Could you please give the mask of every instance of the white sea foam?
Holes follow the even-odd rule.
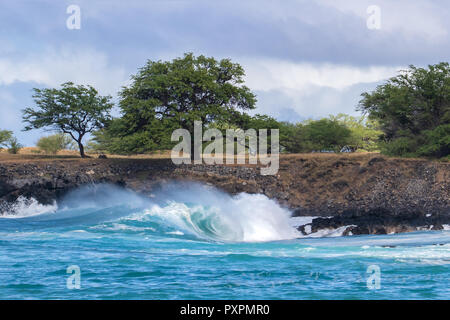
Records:
[[[166,232],[166,234],[172,235],[176,235],[183,236],[184,234],[183,232],[179,231],[174,231],[172,232]]]
[[[343,235],[347,228],[352,227],[356,227],[356,225],[349,225],[347,226],[343,226],[336,229],[327,228],[325,229],[321,229],[314,233],[308,234],[309,237],[339,237]]]
[[[311,234],[312,230],[312,229],[311,225],[306,225],[304,228],[305,233],[307,234]]]
[[[263,195],[252,195],[244,193],[234,197],[209,194],[219,191],[213,190],[203,190],[201,196],[197,192],[191,199],[191,203],[175,201],[170,201],[164,205],[155,205],[144,213],[149,216],[156,217],[183,232],[193,234],[199,237],[220,241],[243,242],[259,242],[292,239],[300,237],[299,233],[291,224],[289,211],[281,207],[274,201]],[[208,196],[214,197],[214,202],[210,204]]]
[[[55,201],[52,205],[44,205],[38,202],[36,199],[32,198],[29,199],[21,196],[15,201],[15,203],[11,205],[7,212],[2,212],[0,218],[22,218],[34,216],[49,213],[53,213],[57,211],[58,207]]]
[[[310,216],[301,216],[299,217],[292,217],[290,218],[290,222],[293,227],[298,227],[306,225],[312,223],[313,220],[318,217]]]
[[[151,227],[140,227],[132,226],[120,223],[113,223],[111,224],[103,224],[91,227],[89,228],[92,229],[97,229],[111,231],[122,231],[141,232],[150,231],[154,232],[157,230]]]

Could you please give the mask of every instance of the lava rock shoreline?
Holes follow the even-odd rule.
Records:
[[[395,232],[407,232],[422,229],[441,230],[446,224],[450,224],[450,164],[423,160],[386,158],[376,154],[355,155],[282,155],[280,159],[280,170],[276,176],[261,176],[259,167],[254,165],[174,165],[170,159],[83,159],[8,161],[0,161],[0,214],[11,211],[17,198],[35,199],[42,204],[53,204],[74,188],[89,184],[111,183],[148,195],[169,181],[195,181],[211,185],[231,194],[237,194],[242,192],[263,194],[291,210],[294,216],[317,216],[310,225],[298,228],[303,234],[307,234],[305,227],[311,232],[348,226],[343,235],[368,234],[383,234]]]

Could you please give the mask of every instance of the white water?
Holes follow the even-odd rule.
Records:
[[[52,213],[56,213],[58,207],[55,201],[52,205],[44,205],[39,203],[36,199],[32,198],[28,199],[22,196],[20,196],[7,212],[3,212],[0,214],[0,218],[22,218],[34,216],[43,214]]]
[[[283,208],[276,202],[260,194],[252,195],[244,193],[235,196],[231,196],[214,188],[194,183],[188,183],[183,185],[175,184],[167,184],[163,189],[158,191],[150,198],[139,195],[134,192],[107,185],[87,186],[74,191],[65,197],[58,206],[56,204],[47,206],[40,204],[34,199],[19,198],[9,212],[4,212],[2,218],[20,218],[33,217],[41,220],[68,221],[82,223],[95,224],[92,228],[97,229],[102,228],[112,231],[126,230],[131,231],[159,231],[154,229],[155,223],[158,230],[170,235],[179,235],[190,234],[202,239],[217,241],[236,242],[260,242],[293,239],[301,236],[292,223],[289,210]],[[140,222],[140,226],[132,225]]]
[[[173,225],[184,233],[190,233],[202,238],[222,241],[241,242],[257,242],[283,240],[298,238],[300,234],[292,225],[289,211],[281,207],[275,202],[262,195],[241,194],[235,197],[228,197],[212,205],[203,205],[192,199],[194,204],[188,204],[180,202],[172,201],[164,205],[156,205],[145,211],[145,215],[153,216]]]
[[[261,242],[285,240],[298,238],[339,237],[350,226],[346,226],[336,229],[324,229],[314,233],[306,226],[307,235],[303,235],[297,230],[297,226],[309,224],[316,217],[299,217],[291,218],[291,212],[274,201],[261,194],[250,194],[242,193],[236,196],[231,196],[212,187],[193,183],[169,184],[154,193],[151,198],[143,196],[131,191],[108,185],[99,185],[81,188],[68,195],[60,204],[42,205],[34,199],[26,199],[21,196],[8,212],[2,212],[1,218],[25,218],[58,221],[58,225],[63,226],[67,224],[88,224],[92,230],[100,229],[115,232],[125,231],[132,232],[151,232],[173,236],[182,236],[189,235],[203,240],[223,242]],[[444,229],[449,230],[447,224]]]

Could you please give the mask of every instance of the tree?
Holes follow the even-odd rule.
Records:
[[[148,124],[144,126],[140,130],[134,131],[124,118],[116,118],[109,122],[106,128],[93,132],[92,146],[96,151],[103,152],[108,152],[114,154],[140,154],[151,151],[160,150],[170,150],[175,145],[171,140],[171,134],[176,128],[166,121],[162,121],[155,118],[149,120]]]
[[[0,130],[0,149],[7,146],[8,144],[8,140],[9,142],[13,135],[12,131],[4,130]]]
[[[282,124],[274,118],[270,116],[266,115],[257,114],[253,116],[244,113],[239,116],[236,116],[233,120],[234,124],[228,126],[232,129],[245,131],[251,129],[255,130],[259,142],[260,140],[260,134],[259,130],[267,130],[266,142],[265,143],[269,146],[271,146],[271,140],[272,139],[271,130],[276,129],[280,130]],[[247,149],[249,146],[249,141],[248,137],[244,137],[245,141],[236,141],[237,143],[244,144]],[[266,151],[271,152],[271,147],[269,147]],[[249,150],[254,153],[259,150]],[[258,144],[256,147],[259,148]]]
[[[247,110],[255,108],[256,96],[243,84],[244,70],[239,64],[232,63],[230,59],[223,59],[219,61],[211,57],[200,56],[196,57],[191,53],[187,53],[181,58],[177,58],[171,61],[150,61],[132,77],[132,83],[129,87],[125,87],[120,94],[121,98],[120,105],[123,115],[123,124],[127,129],[127,135],[141,134],[148,131],[150,126],[187,129],[193,136],[194,128],[194,121],[201,121],[203,125],[216,121],[222,121],[233,123],[240,115],[239,110]],[[192,138],[191,149],[191,158],[194,154],[194,142]],[[155,122],[161,123],[157,126]]]
[[[311,121],[304,125],[304,132],[305,138],[309,141],[311,146],[317,151],[326,150],[332,150],[337,152],[341,150],[350,140],[351,135],[351,131],[344,125],[335,120],[325,119],[319,119],[321,120]]]
[[[312,152],[315,148],[307,135],[307,130],[306,125],[302,123],[298,123],[294,124],[285,122],[280,130],[280,144],[284,147],[286,152],[293,153]]]
[[[91,86],[74,85],[71,81],[63,84],[61,89],[39,89],[35,88],[33,98],[37,108],[27,108],[23,110],[23,121],[28,124],[24,130],[26,131],[34,129],[45,128],[60,131],[69,135],[77,144],[82,158],[86,158],[83,142],[83,138],[88,134],[103,127],[110,119],[110,111],[113,106],[110,96],[100,96],[95,88]]]
[[[13,132],[12,131],[4,130],[0,130],[0,149],[4,148],[3,147],[7,148],[9,153],[12,154],[16,154],[24,147],[19,143],[17,138],[13,136]]]
[[[351,131],[351,135],[347,145],[355,151],[358,150],[370,151],[374,151],[379,150],[379,142],[382,131],[378,130],[378,124],[376,120],[372,119],[367,119],[367,116],[364,115],[359,117],[356,117],[341,113],[337,114],[339,115],[334,116],[330,116],[330,120],[335,120],[344,125]]]
[[[23,146],[23,145],[19,143],[17,138],[15,137],[11,137],[8,141],[8,152],[11,154],[18,154],[21,148],[22,150]]]
[[[72,140],[68,135],[62,133],[59,133],[45,137],[41,137],[37,143],[37,147],[42,150],[46,153],[51,154],[56,154],[61,150],[62,150],[66,149],[71,146]]]
[[[401,71],[399,75],[390,79],[386,83],[379,86],[371,93],[363,93],[359,106],[360,110],[369,114],[370,119],[376,119],[380,124],[384,139],[383,150],[386,154],[409,156],[421,155],[422,156],[443,157],[450,154],[450,140],[449,136],[450,114],[450,64],[443,62],[435,65],[430,65],[426,68],[418,68],[411,65],[407,70]]]

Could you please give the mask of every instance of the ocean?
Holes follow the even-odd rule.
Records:
[[[450,299],[450,231],[424,231],[400,234],[340,237],[339,229],[305,236],[298,232],[294,226],[307,223],[311,218],[291,218],[290,211],[262,195],[240,194],[233,197],[209,186],[196,184],[181,185],[169,183],[166,187],[150,195],[142,195],[110,185],[94,185],[83,187],[70,193],[57,204],[44,206],[35,201],[19,198],[12,211],[0,214],[0,299],[265,299]]]

